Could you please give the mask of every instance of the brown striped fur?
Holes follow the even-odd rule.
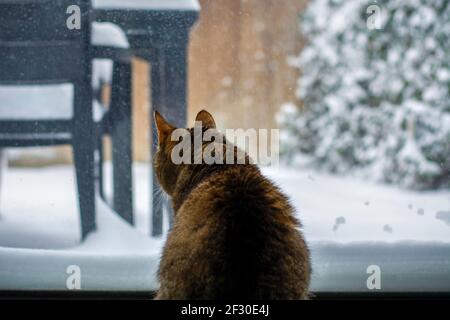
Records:
[[[277,186],[263,176],[257,166],[249,163],[228,165],[186,164],[176,165],[171,162],[170,154],[175,142],[170,141],[170,133],[175,129],[163,119],[161,115],[155,113],[155,120],[158,130],[159,145],[155,160],[156,173],[162,187],[172,199],[174,212],[174,224],[169,232],[162,256],[158,272],[160,287],[156,299],[307,299],[311,272],[309,252],[299,228],[300,224],[296,219],[288,199]],[[197,116],[197,121],[202,121],[204,129],[215,128],[214,120],[208,112],[202,110]],[[224,139],[222,143],[230,143]]]

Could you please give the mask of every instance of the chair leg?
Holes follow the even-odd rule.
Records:
[[[101,129],[102,128],[97,128],[97,132],[96,137],[97,144],[95,149],[97,152],[98,158],[97,156],[96,163],[96,170],[97,176],[96,174],[98,188],[100,197],[102,198],[105,203],[106,199],[104,191],[103,170],[103,162],[104,158],[103,151],[103,133]]]
[[[134,223],[133,213],[132,184],[132,147],[131,98],[131,63],[114,62],[113,71],[113,81],[111,93],[110,116],[110,131],[112,146],[113,184],[113,206],[115,211],[125,220],[131,224]]]
[[[96,144],[95,138],[96,130],[93,115],[92,94],[91,87],[89,82],[80,81],[74,84],[74,113],[72,133],[72,139],[73,157],[75,165],[78,194],[79,210],[80,214],[81,226],[82,240],[84,240],[88,234],[96,228],[96,206],[95,199],[96,195],[95,180],[95,159],[94,155]],[[90,73],[90,69],[88,64],[86,72]]]
[[[75,124],[72,147],[73,147],[73,155],[75,166],[78,191],[79,208],[81,221],[82,240],[86,238],[87,234],[95,229],[96,225],[95,187],[95,162],[94,155],[95,145],[94,134],[95,130],[91,115],[87,114],[83,119],[79,119]],[[81,103],[81,99],[76,101],[76,103]]]
[[[78,196],[80,215],[81,219],[82,239],[85,239],[88,233],[94,230],[96,226],[95,215],[95,187],[94,164],[94,158],[93,149],[86,145],[90,144],[86,142],[84,143],[74,143],[73,147],[74,153],[74,158],[78,190]]]
[[[2,181],[4,173],[4,171],[6,168],[6,152],[4,149],[0,148],[0,203],[1,205],[2,185]]]

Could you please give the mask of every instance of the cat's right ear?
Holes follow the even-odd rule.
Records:
[[[175,127],[168,123],[161,115],[158,111],[154,111],[154,118],[157,130],[158,137],[158,141],[159,145],[162,141],[164,141],[167,136],[172,133],[173,130],[175,130]]]

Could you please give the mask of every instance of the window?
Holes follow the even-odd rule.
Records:
[[[264,175],[276,183],[290,199],[311,252],[313,270],[310,290],[316,293],[450,292],[450,18],[450,6],[447,1],[396,1],[318,0],[253,1],[233,0],[158,0],[124,1],[106,0],[20,1],[0,0],[0,291],[22,290],[154,292],[158,289],[157,272],[164,243],[173,222],[170,202],[156,182],[152,159],[157,144],[152,111],[157,110],[178,127],[191,126],[198,111],[208,109],[222,133],[233,128],[260,135],[253,146],[243,139],[241,146],[254,154]],[[270,161],[263,163],[259,155],[266,155]]]

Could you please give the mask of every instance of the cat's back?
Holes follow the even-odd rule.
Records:
[[[173,247],[183,250],[181,244],[184,243],[185,252],[177,252],[178,257],[184,257],[182,264],[188,272],[202,272],[201,283],[191,294],[200,298],[214,298],[218,299],[237,298],[262,299],[293,298],[303,298],[309,283],[309,264],[307,247],[298,229],[298,225],[288,201],[278,188],[262,175],[257,167],[252,165],[236,165],[213,174],[200,184],[190,193],[177,213],[177,221],[171,234]]]

